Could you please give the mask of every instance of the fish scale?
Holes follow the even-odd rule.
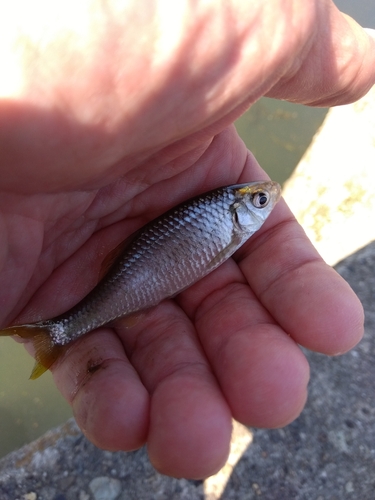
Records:
[[[37,362],[32,378],[36,378],[62,354],[58,348],[101,326],[108,324],[121,317],[128,316],[156,305],[166,298],[171,298],[215,269],[232,255],[264,222],[280,197],[280,186],[271,180],[223,187],[187,201],[147,224],[130,238],[106,275],[91,292],[69,311],[55,318],[28,325],[13,326],[0,331],[0,335],[18,335],[25,338],[33,338]]]

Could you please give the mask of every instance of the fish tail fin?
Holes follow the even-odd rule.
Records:
[[[62,355],[64,346],[55,344],[51,335],[51,325],[40,323],[33,324],[14,326],[0,330],[0,336],[17,336],[23,339],[27,339],[32,341],[35,352],[35,364],[29,379],[35,380],[51,367],[54,362]]]

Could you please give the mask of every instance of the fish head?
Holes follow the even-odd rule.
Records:
[[[281,186],[276,182],[268,181],[262,182],[255,182],[233,186],[235,196],[235,200],[231,207],[233,219],[233,223],[236,230],[242,233],[251,234],[258,230],[267,218],[280,198],[281,194]]]

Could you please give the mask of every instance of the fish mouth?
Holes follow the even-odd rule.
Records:
[[[279,201],[281,197],[281,188],[280,184],[274,181],[268,181],[264,183],[264,184],[266,188],[271,194],[272,198],[274,199],[275,203]]]

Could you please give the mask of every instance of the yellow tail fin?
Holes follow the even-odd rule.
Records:
[[[36,324],[22,325],[9,327],[0,331],[0,336],[11,336],[15,335],[25,339],[29,339],[32,341],[35,352],[35,364],[29,379],[35,380],[51,367],[54,362],[63,354],[64,346],[58,345],[53,342],[48,325],[46,325],[35,323]]]

